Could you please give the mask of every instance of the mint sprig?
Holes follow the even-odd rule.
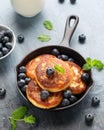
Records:
[[[86,62],[83,66],[83,68],[82,66],[83,70],[87,71],[93,69],[91,68],[95,68],[99,71],[102,71],[100,70],[104,69],[104,64],[101,60],[95,59],[91,59],[89,56],[86,60]]]
[[[50,36],[45,34],[42,34],[38,36],[38,39],[42,42],[47,42],[51,40],[51,37]]]
[[[51,21],[47,20],[46,19],[43,23],[44,27],[49,30],[53,30],[53,25]]]
[[[17,121],[24,121],[25,123],[34,124],[36,122],[36,118],[32,115],[28,116],[27,115],[28,110],[27,107],[23,106],[20,106],[20,107],[14,110],[9,118],[11,125],[12,130],[16,130],[16,125]]]
[[[58,65],[55,65],[54,68],[57,72],[58,70],[58,73],[64,73],[65,71],[65,70],[62,66]]]

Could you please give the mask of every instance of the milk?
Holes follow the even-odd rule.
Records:
[[[15,11],[19,14],[26,17],[31,17],[36,15],[43,9],[45,2],[45,0],[11,0],[12,5]]]

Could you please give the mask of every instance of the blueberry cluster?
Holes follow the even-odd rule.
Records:
[[[0,58],[7,54],[12,48],[12,43],[13,35],[11,31],[9,30],[1,30],[0,33]]]
[[[74,59],[73,58],[68,56],[69,55],[64,54],[60,54],[59,50],[56,48],[52,49],[52,52],[50,52],[58,58],[64,61],[70,61],[74,62]]]
[[[70,90],[65,90],[63,93],[63,97],[64,97],[61,104],[63,107],[67,106],[75,102],[78,98],[74,95],[72,93]]]
[[[29,82],[30,80],[31,79],[26,76],[26,67],[24,66],[20,66],[18,69],[18,76],[17,74],[18,85],[21,91],[24,93],[26,92],[26,86]]]

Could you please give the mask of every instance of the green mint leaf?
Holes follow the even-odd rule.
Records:
[[[18,119],[16,120],[20,119],[24,118],[24,117],[27,113],[28,109],[26,108],[28,107],[22,106],[18,108],[13,111],[11,116],[12,116],[13,119]]]
[[[89,56],[86,60],[87,64],[91,66],[92,66],[92,60]]]
[[[99,60],[94,59],[93,62],[94,67],[96,67],[99,71],[103,69],[104,68],[104,64]]]
[[[91,67],[90,65],[86,63],[87,64],[84,64],[82,68],[84,71],[88,71],[88,70],[92,69],[92,65]]]
[[[9,119],[10,121],[12,130],[16,130],[16,121],[11,118]]]
[[[65,72],[64,68],[59,65],[55,65],[54,68],[54,69],[60,73],[64,73]]]
[[[36,118],[34,116],[30,115],[31,116],[26,116],[24,119],[25,123],[34,124],[36,122]]]
[[[53,30],[53,25],[51,21],[47,20],[45,20],[43,24],[45,28],[49,30]]]
[[[42,42],[47,42],[52,39],[51,38],[49,35],[48,35],[42,34],[38,36],[38,39]]]

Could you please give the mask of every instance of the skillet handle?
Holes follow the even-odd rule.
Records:
[[[63,39],[60,45],[62,45],[68,47],[69,47],[72,36],[76,28],[79,21],[79,17],[75,15],[71,15],[70,17],[69,15],[66,21],[66,23],[64,35]]]

